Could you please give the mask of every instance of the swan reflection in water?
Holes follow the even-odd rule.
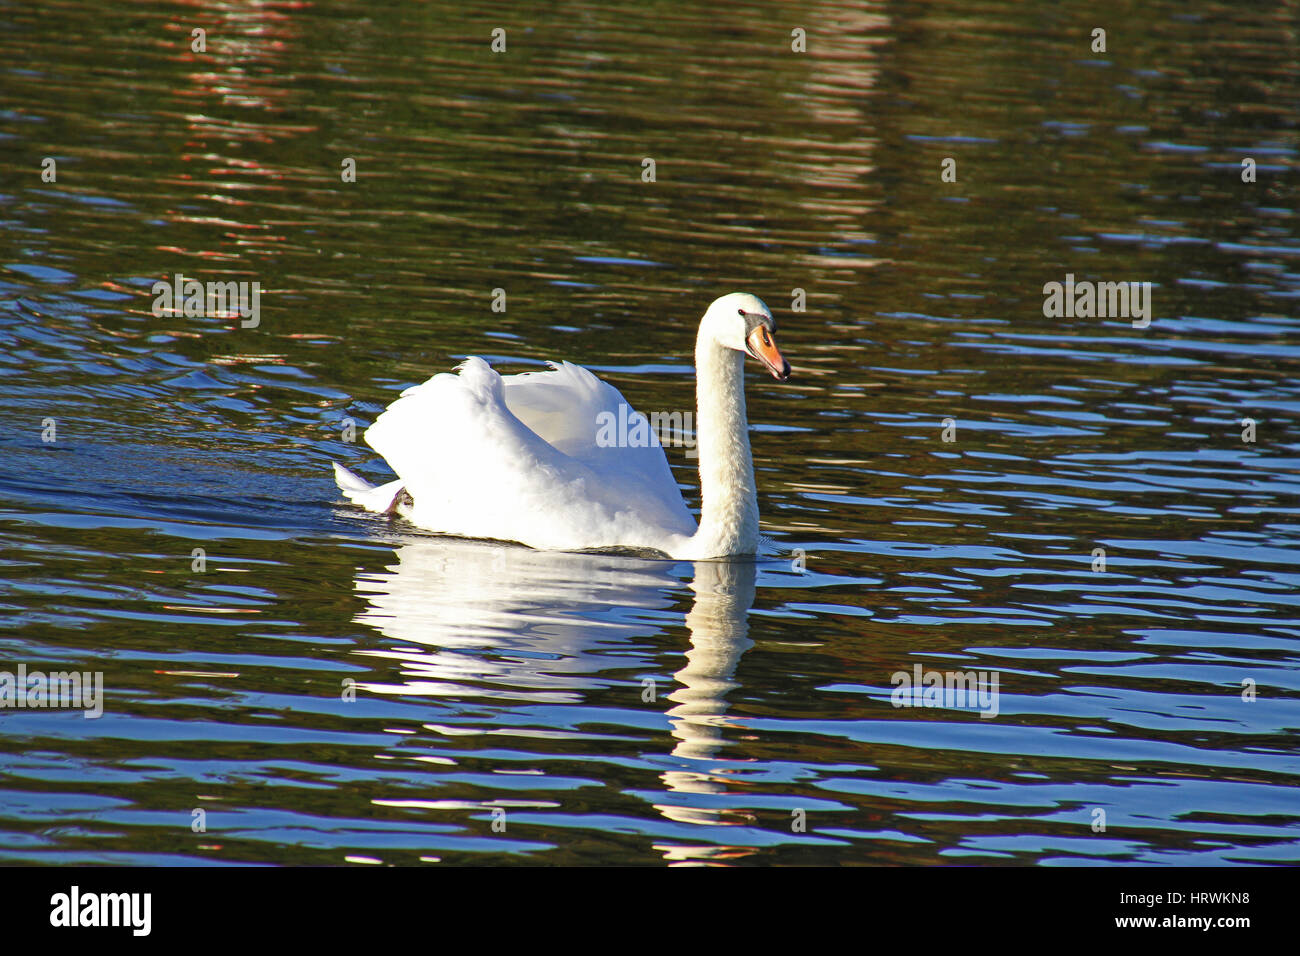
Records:
[[[678,650],[664,656],[661,634],[679,619],[672,609],[681,597],[683,578],[691,574],[692,603],[684,621],[690,636],[684,664],[672,675],[676,686],[665,696],[656,692],[676,742],[669,756],[642,754],[653,766],[671,766],[660,775],[666,791],[653,797],[657,811],[674,823],[712,825],[751,821],[744,813],[701,805],[698,799],[673,800],[673,794],[719,794],[727,792],[731,761],[718,756],[730,743],[724,729],[738,724],[727,716],[727,695],[738,686],[733,675],[749,641],[747,616],[755,595],[756,566],[753,561],[673,562],[615,555],[544,552],[498,543],[435,537],[410,537],[396,543],[396,563],[381,572],[360,572],[354,585],[368,605],[355,619],[385,634],[396,646],[362,650],[361,654],[397,661],[402,672],[398,683],[358,682],[363,693],[424,696],[459,702],[480,713],[501,700],[515,705],[512,717],[530,729],[511,733],[600,743],[600,738],[572,728],[584,716],[540,707],[521,714],[530,705],[582,705],[599,692],[595,705],[608,712],[611,689],[626,688],[628,707],[647,708],[644,679],[674,665]],[[659,845],[669,861],[728,858],[749,853],[746,847]],[[449,728],[431,723],[429,728],[454,735],[494,731],[463,722]],[[463,718],[466,707],[453,705]]]

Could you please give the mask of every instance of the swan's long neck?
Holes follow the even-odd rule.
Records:
[[[759,523],[755,481],[749,440],[743,378],[744,354],[721,346],[702,330],[696,345],[695,359],[697,376],[697,424],[696,431],[702,504],[699,528],[692,541],[693,556],[703,558],[754,553],[757,549]]]

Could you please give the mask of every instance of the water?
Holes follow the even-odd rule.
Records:
[[[0,861],[48,863],[876,863],[1207,864],[1300,862],[1300,623],[1297,619],[1300,245],[1296,238],[1297,34],[1281,5],[1147,3],[1141,17],[1047,4],[789,5],[676,8],[568,3],[525,15],[508,5],[208,5],[139,4],[110,16],[94,4],[0,5],[0,668],[102,671],[106,711],[0,710]],[[679,563],[441,539],[346,507],[333,487],[330,460],[381,478],[375,455],[343,438],[347,418],[364,427],[404,387],[475,353],[512,372],[562,357],[594,368],[641,409],[690,410],[694,324],[709,299],[738,288],[766,298],[796,378],[779,385],[755,369],[747,390],[768,555],[756,563]],[[174,274],[261,282],[261,320],[152,315],[151,283]],[[1043,315],[1043,287],[1077,279],[1152,282],[1153,322]],[[915,669],[997,675],[997,710],[891,706],[892,676]],[[675,448],[669,460],[695,506],[694,463]],[[1093,27],[1108,28],[1108,53],[1090,51]],[[190,52],[192,28],[206,29],[207,52]],[[496,26],[508,31],[505,54],[488,49]],[[793,28],[807,30],[807,53],[790,51]]]

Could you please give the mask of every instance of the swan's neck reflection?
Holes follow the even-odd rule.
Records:
[[[733,677],[740,658],[752,644],[748,637],[748,613],[755,596],[756,566],[751,562],[698,562],[693,583],[694,603],[685,620],[691,638],[686,665],[674,675],[681,686],[667,697],[676,704],[668,712],[677,742],[672,755],[692,761],[711,761],[726,744],[724,728],[736,725],[726,717],[728,693],[738,686]],[[663,779],[670,791],[715,794],[727,788],[725,769],[706,765],[664,773]],[[722,821],[717,812],[674,806],[660,806],[662,813],[678,821],[716,824]]]

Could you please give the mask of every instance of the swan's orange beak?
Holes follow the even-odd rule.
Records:
[[[784,358],[776,345],[774,334],[764,326],[759,325],[749,335],[746,342],[749,353],[762,362],[776,379],[783,382],[789,378],[791,373],[790,365]]]

